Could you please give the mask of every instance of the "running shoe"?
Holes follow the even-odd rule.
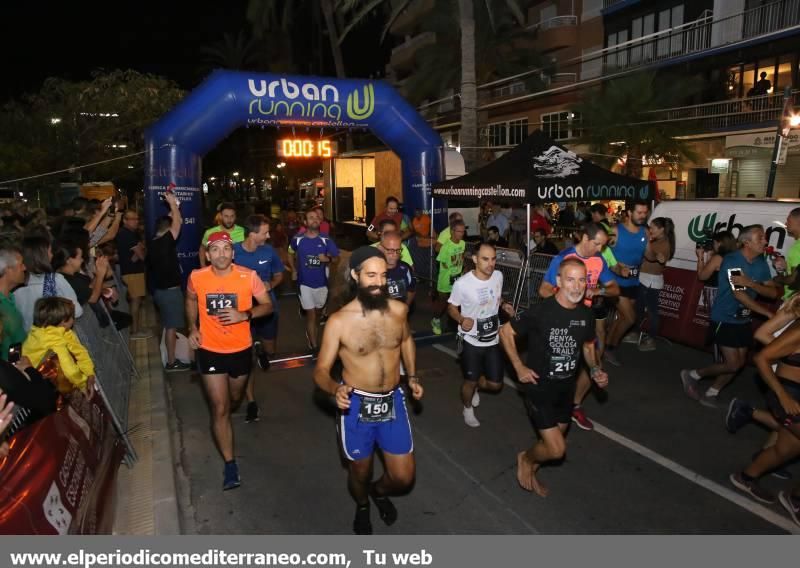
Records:
[[[475,428],[480,426],[480,422],[478,420],[475,416],[473,408],[463,408],[463,416],[465,424],[471,427]]]
[[[181,361],[176,359],[175,362],[166,364],[165,369],[166,372],[180,372],[190,370],[191,366],[190,364]]]
[[[367,504],[359,507],[357,504],[355,516],[353,523],[353,532],[357,535],[371,535],[373,531],[370,518],[370,506],[368,502]]]
[[[477,386],[472,397],[471,401],[471,405],[474,409],[480,405],[480,397],[478,389],[477,390]]]
[[[439,318],[433,318],[431,321],[431,328],[434,335],[441,335],[442,333],[442,329],[441,322]]]
[[[778,498],[780,503],[787,511],[796,524],[800,525],[800,498],[794,496],[788,491],[779,491]]]
[[[740,473],[730,474],[729,478],[734,487],[754,498],[755,500],[764,504],[771,504],[775,503],[775,498],[771,493],[760,486],[755,480],[751,481],[745,480]]]
[[[260,420],[259,413],[259,407],[256,401],[251,401],[247,403],[245,422],[249,423],[253,422],[257,422]]]
[[[581,406],[575,406],[573,409],[571,418],[573,423],[583,430],[590,431],[594,430],[594,424],[589,420]]]
[[[705,394],[700,397],[699,402],[702,406],[709,408],[715,409],[720,408],[721,404],[720,404],[718,395],[711,395]]]
[[[621,361],[617,357],[614,351],[610,350],[606,350],[604,354],[604,359],[609,363],[617,367],[621,367],[622,365]]]
[[[697,380],[691,377],[689,369],[685,369],[680,372],[680,377],[684,392],[688,397],[696,401],[700,400],[701,396],[698,390]]]
[[[638,344],[640,341],[640,332],[630,332],[622,338],[622,343],[634,344]]]
[[[225,462],[223,489],[225,491],[239,487],[241,483],[238,466],[235,460],[230,462]]]
[[[270,362],[268,354],[264,351],[263,344],[259,341],[254,342],[254,347],[257,361],[259,366],[262,370],[267,371],[270,366]]]
[[[745,425],[751,421],[753,412],[753,408],[745,402],[735,398],[730,402],[725,418],[725,427],[730,433],[734,434]]]
[[[377,496],[375,492],[375,486],[373,482],[370,487],[369,492],[370,497],[378,510],[380,518],[388,526],[390,526],[396,522],[398,516],[397,509],[389,498],[385,496]]]
[[[638,350],[644,352],[656,351],[656,344],[655,340],[651,337],[647,337],[641,341],[638,346]]]

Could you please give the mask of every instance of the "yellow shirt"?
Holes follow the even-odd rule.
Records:
[[[85,387],[89,376],[95,375],[95,369],[89,353],[72,330],[68,330],[58,326],[50,326],[42,328],[33,325],[22,347],[22,355],[30,359],[32,366],[37,367],[48,352],[53,351],[58,357],[59,366],[61,371],[57,380],[57,388],[63,395],[77,388],[81,389]]]

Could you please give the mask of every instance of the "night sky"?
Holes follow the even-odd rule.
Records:
[[[247,0],[228,0],[206,3],[163,0],[157,3],[149,0],[130,2],[38,2],[14,0],[2,4],[0,15],[0,45],[4,54],[1,60],[0,100],[37,90],[47,76],[58,76],[75,79],[87,78],[92,68],[131,68],[170,77],[185,89],[193,88],[202,76],[203,59],[199,47],[220,41],[225,32],[234,34],[248,27],[245,16]],[[346,56],[356,52],[358,58],[348,58],[348,73],[352,76],[367,76],[381,70],[390,50],[389,44],[379,47],[377,37],[380,31],[367,26],[345,44]],[[303,13],[296,17],[298,38],[310,31],[303,28]],[[317,3],[304,2],[307,11]],[[364,43],[371,44],[370,49],[363,49]]]

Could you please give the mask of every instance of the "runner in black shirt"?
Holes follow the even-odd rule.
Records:
[[[532,307],[521,320],[514,320],[502,326],[500,332],[501,341],[522,385],[531,416],[539,434],[539,441],[531,448],[517,455],[517,476],[521,487],[545,497],[549,489],[535,476],[542,463],[563,458],[566,449],[565,434],[571,419],[577,374],[580,368],[581,353],[591,369],[591,378],[603,389],[608,385],[608,376],[599,366],[594,346],[595,324],[591,309],[582,304],[586,288],[586,267],[578,258],[570,258],[561,263],[557,278],[558,290],[555,295]],[[528,349],[526,365],[520,359],[514,339],[519,335],[527,336]]]

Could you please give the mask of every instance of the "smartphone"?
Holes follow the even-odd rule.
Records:
[[[18,362],[20,360],[21,356],[22,343],[16,343],[11,345],[10,345],[7,358],[8,362],[13,364]]]
[[[733,290],[738,291],[743,291],[747,288],[743,286],[737,286],[733,284],[732,278],[736,276],[742,276],[742,270],[738,268],[732,268],[728,270],[728,279],[731,286]]]

